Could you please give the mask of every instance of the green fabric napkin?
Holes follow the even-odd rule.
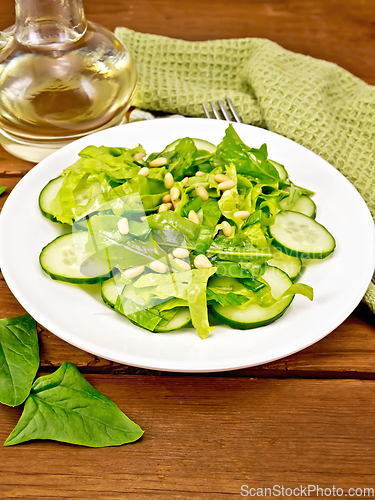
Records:
[[[124,42],[136,59],[139,73],[139,87],[133,104],[143,109],[162,111],[190,116],[203,117],[201,103],[229,96],[245,123],[263,127],[287,137],[312,150],[333,165],[350,180],[365,200],[375,219],[375,87],[369,85],[335,64],[291,52],[268,40],[254,38],[191,42],[135,32],[126,28],[117,28],[116,35]],[[375,286],[372,282],[363,299],[375,313]]]

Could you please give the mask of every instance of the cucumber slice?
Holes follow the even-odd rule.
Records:
[[[53,279],[78,284],[92,284],[104,281],[113,276],[112,271],[108,269],[108,264],[103,260],[87,252],[85,246],[89,238],[89,233],[85,231],[66,234],[58,237],[43,248],[39,258],[42,269]]]
[[[157,326],[154,331],[156,333],[164,333],[174,331],[185,327],[191,324],[191,318],[190,311],[188,307],[181,307],[177,313],[168,324],[163,327]]]
[[[291,280],[295,280],[300,273],[302,268],[302,262],[300,258],[287,255],[276,248],[271,246],[271,250],[273,257],[267,262],[269,266],[275,267],[287,273]]]
[[[283,315],[285,311],[294,298],[294,294],[283,299],[269,307],[262,307],[256,304],[250,304],[244,308],[233,306],[223,306],[216,304],[212,306],[212,314],[223,323],[233,328],[243,330],[261,327],[271,323]],[[268,267],[262,277],[271,287],[271,292],[274,298],[278,299],[292,284],[290,278],[282,271],[274,267]],[[223,279],[232,280],[234,287],[237,280],[233,278],[219,278],[213,277],[210,283],[214,283],[216,279],[215,286],[228,286],[228,282],[222,282]]]
[[[114,308],[117,300],[117,297],[121,294],[123,294],[123,300],[130,299],[134,302],[142,306],[144,304],[144,300],[137,295],[135,291],[135,287],[131,284],[125,286],[112,278],[108,280],[103,282],[101,286],[101,295],[104,301],[109,307]]]
[[[54,222],[61,223],[54,215],[51,206],[51,201],[55,198],[63,183],[64,177],[60,176],[51,180],[42,190],[39,197],[39,206],[42,213],[45,217]],[[100,183],[96,182],[83,188],[75,193],[75,197],[77,204],[84,206],[92,199],[101,194],[102,190],[101,189]]]
[[[288,177],[288,173],[284,166],[273,160],[269,159],[268,160],[277,170],[279,174],[281,180],[286,180]]]
[[[198,139],[193,138],[192,140],[194,141],[195,145],[198,150],[204,150],[209,152],[210,153],[214,153],[216,150],[216,146],[209,142],[204,140]],[[179,143],[181,139],[175,141],[169,145],[164,149],[163,153],[168,152],[174,150],[175,146]]]
[[[162,327],[156,327],[154,331],[157,333],[163,333],[173,331],[188,326],[191,322],[191,317],[190,312],[188,307],[181,307],[181,308],[168,324]],[[121,293],[124,287],[121,283],[116,282],[116,280],[112,278],[102,283],[101,288],[101,295],[104,302],[110,307],[114,309],[118,295]],[[131,297],[134,301],[134,295],[132,293],[133,289],[134,288],[130,287],[131,293],[132,295]]]
[[[56,219],[52,212],[51,205],[52,200],[55,198],[62,185],[64,178],[65,177],[61,176],[51,180],[43,189],[40,194],[39,199],[39,206],[42,213],[46,218],[54,222],[62,223]]]
[[[123,291],[124,285],[119,283],[113,278],[104,281],[101,285],[101,295],[104,302],[110,307],[114,309],[118,295]]]
[[[294,204],[288,204],[288,197],[284,198],[280,203],[280,207],[281,207],[283,211],[292,211],[296,212],[301,213],[311,218],[315,218],[316,214],[316,206],[314,202],[311,198],[306,195],[301,195],[298,199]]]
[[[335,245],[335,240],[325,227],[309,217],[300,213],[291,211],[277,213],[274,224],[268,229],[273,240],[273,245],[288,255],[308,259],[323,259],[333,252]]]

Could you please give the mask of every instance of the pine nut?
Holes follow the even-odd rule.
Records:
[[[164,203],[172,202],[171,201],[171,197],[169,193],[165,195],[162,199]]]
[[[221,173],[214,175],[214,177],[215,181],[219,183],[225,182],[232,179],[229,178],[229,177]]]
[[[232,233],[232,228],[230,224],[226,221],[224,221],[222,225],[223,226],[222,229],[223,232],[226,237],[230,237]]]
[[[175,209],[176,209],[181,201],[179,197],[178,199],[177,199],[172,202],[174,210]]]
[[[167,164],[168,160],[164,157],[158,157],[150,162],[149,165],[151,167],[159,167],[163,165]]]
[[[129,232],[129,226],[128,219],[125,217],[118,221],[118,228],[120,233],[124,235],[128,234]]]
[[[206,201],[209,197],[208,193],[204,187],[202,186],[197,186],[196,188],[196,192],[198,196],[203,200],[201,201]]]
[[[175,186],[171,188],[170,192],[171,200],[172,202],[176,200],[180,197],[180,191],[178,187]]]
[[[200,222],[199,218],[197,214],[194,210],[190,210],[188,215],[188,219],[193,222],[199,225],[200,223]]]
[[[150,171],[148,167],[143,167],[139,170],[138,174],[143,176],[147,176],[148,175]]]
[[[140,153],[135,154],[133,158],[134,161],[139,161],[143,159],[146,155],[146,153],[138,152]]]
[[[158,210],[159,214],[160,212],[164,212],[170,210],[172,207],[172,203],[164,203],[159,206]]]
[[[230,179],[220,183],[219,182],[218,189],[223,190],[227,190],[233,188],[235,186],[235,182],[232,180]]]
[[[233,192],[232,190],[225,190],[222,195],[221,198],[223,198],[234,193]]]
[[[212,265],[208,258],[205,255],[201,254],[194,258],[194,264],[197,269],[204,269],[212,267]]]
[[[191,267],[189,263],[185,261],[178,258],[175,258],[174,261],[176,263],[183,269],[187,271],[191,270]]]
[[[189,250],[179,247],[173,250],[173,254],[176,258],[183,259],[189,257],[190,253]]]
[[[200,177],[206,175],[206,173],[202,171],[197,171],[195,175],[195,176]]]
[[[250,216],[250,212],[245,210],[241,211],[238,211],[233,214],[233,216],[243,220],[248,218]]]
[[[181,182],[184,187],[185,187],[188,182],[189,178],[188,177],[184,177],[186,178],[183,178]]]
[[[171,189],[172,185],[173,187],[174,180],[173,175],[169,172],[165,175],[164,180],[164,185],[166,189]]]
[[[159,261],[155,260],[150,263],[149,266],[154,272],[160,273],[162,274],[167,272],[168,271],[168,267],[163,263]]]
[[[147,216],[141,216],[140,219],[142,222],[146,220],[147,218]]]
[[[139,275],[144,272],[145,268],[145,266],[139,266],[131,268],[130,268],[123,272],[124,277],[128,279],[131,279]]]

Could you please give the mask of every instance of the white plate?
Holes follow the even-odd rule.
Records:
[[[317,220],[330,230],[337,241],[337,249],[328,259],[312,264],[306,269],[301,281],[313,286],[315,297],[312,303],[304,297],[297,296],[283,317],[272,324],[255,330],[240,331],[219,325],[207,340],[201,340],[193,329],[166,334],[154,334],[137,327],[102,303],[97,285],[81,287],[51,280],[41,269],[38,260],[41,248],[62,232],[62,227],[44,218],[39,211],[38,196],[45,184],[77,159],[77,153],[89,144],[97,145],[134,147],[141,143],[149,153],[162,150],[166,145],[179,138],[187,136],[201,138],[217,144],[222,138],[228,123],[203,119],[164,119],[125,125],[100,132],[79,140],[52,154],[29,172],[14,189],[4,207],[0,219],[0,261],[3,274],[12,292],[25,309],[42,325],[64,340],[84,350],[111,360],[135,366],[160,370],[184,372],[209,372],[241,368],[265,363],[294,353],[318,341],[338,326],[352,311],[362,298],[371,279],[374,267],[374,239],[373,222],[367,206],[353,186],[334,168],[315,154],[286,138],[259,128],[240,124],[233,125],[244,142],[253,147],[260,147],[265,141],[271,158],[285,165],[293,181],[316,192],[314,199],[317,205]]]

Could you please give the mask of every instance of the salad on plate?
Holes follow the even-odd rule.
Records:
[[[101,296],[107,305],[125,316],[133,323],[155,333],[170,332],[192,325],[204,340],[217,322],[238,329],[251,329],[269,324],[284,314],[297,293],[313,299],[313,291],[309,285],[295,282],[308,260],[327,258],[335,249],[335,240],[328,230],[315,220],[316,210],[311,191],[292,183],[284,166],[268,158],[267,146],[263,144],[259,149],[247,147],[230,124],[221,143],[216,146],[204,140],[185,137],[174,142],[159,152],[148,155],[141,145],[132,149],[122,147],[88,146],[80,152],[79,159],[46,185],[40,194],[39,203],[42,214],[54,222],[64,224],[68,231],[44,247],[40,255],[40,265],[52,279],[78,284],[101,284]]]

